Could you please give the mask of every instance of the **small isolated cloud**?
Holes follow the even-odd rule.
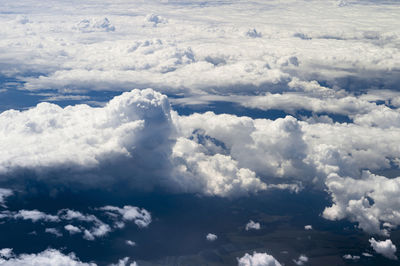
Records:
[[[353,255],[349,254],[345,254],[343,257],[344,259],[349,260],[359,260],[360,258],[360,256]]]
[[[45,232],[48,233],[55,235],[57,237],[62,237],[63,235],[58,229],[54,228],[47,228],[46,227]]]
[[[72,235],[73,234],[77,234],[82,232],[82,230],[78,227],[74,226],[70,224],[66,225],[65,224],[64,229],[67,231]]]
[[[126,240],[125,243],[130,246],[136,246],[136,242],[130,240]]]
[[[312,230],[313,229],[312,225],[305,225],[304,228],[306,230]]]
[[[247,231],[252,230],[259,230],[261,228],[260,223],[257,222],[257,223],[251,220],[246,224],[245,230]]]
[[[207,241],[213,242],[213,241],[217,240],[218,236],[217,238],[217,235],[210,233],[208,233],[206,237]]]
[[[396,260],[398,259],[396,255],[395,254],[397,250],[396,246],[394,245],[390,239],[388,239],[384,241],[378,241],[373,238],[372,237],[369,241],[371,245],[372,248],[378,253],[389,259]]]
[[[273,256],[269,255],[266,253],[259,253],[255,252],[251,255],[247,253],[242,257],[238,260],[238,266],[281,266],[281,265]]]
[[[0,249],[0,254],[3,258],[0,258],[0,264],[6,266],[24,265],[25,266],[34,266],[38,265],[45,266],[64,265],[85,266],[94,266],[97,264],[91,263],[86,263],[82,262],[78,259],[74,253],[66,255],[57,250],[53,249],[48,249],[44,251],[37,254],[26,254],[14,255],[11,249]]]
[[[362,256],[369,257],[373,257],[373,255],[369,253],[364,252],[363,254],[362,252]]]
[[[296,260],[294,259],[293,261],[295,264],[300,266],[303,265],[309,261],[307,260],[309,260],[307,256],[303,255],[300,255],[298,259]]]

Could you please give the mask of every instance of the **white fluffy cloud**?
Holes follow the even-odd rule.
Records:
[[[369,241],[371,245],[371,246],[375,251],[376,252],[388,258],[393,260],[397,260],[397,256],[395,254],[397,250],[396,246],[394,245],[390,239],[388,239],[384,241],[377,241],[373,238],[372,237]]]
[[[325,209],[323,213],[323,217],[332,220],[347,218],[354,222],[358,222],[360,228],[370,233],[388,235],[390,230],[400,225],[400,218],[399,213],[400,207],[400,203],[396,196],[400,190],[400,178],[391,179],[381,176],[372,174],[365,171],[360,179],[356,179],[348,177],[341,177],[336,174],[332,174],[328,176],[326,183],[333,200],[333,205]]]
[[[41,73],[24,79],[27,83],[23,86],[30,90],[45,89],[54,89],[65,92],[95,90],[122,90],[129,87],[153,87],[164,91],[220,94],[226,92],[245,92],[251,94],[275,89],[277,85],[285,85],[294,77],[310,81],[316,78],[350,88],[358,83],[358,79],[372,81],[371,86],[392,86],[398,82],[397,66],[399,61],[399,23],[396,14],[398,6],[395,2],[383,5],[376,1],[366,6],[358,0],[345,5],[337,5],[337,1],[241,1],[226,1],[203,5],[195,2],[183,4],[177,1],[142,1],[107,3],[97,0],[87,4],[88,8],[80,8],[80,1],[58,1],[56,9],[51,1],[42,1],[42,8],[38,9],[34,1],[25,0],[19,4],[7,3],[3,5],[4,13],[0,18],[1,24],[5,26],[1,34],[0,49],[1,73],[13,76],[20,73]],[[126,15],[125,10],[134,10],[131,16]],[[221,14],[221,7],[227,12]],[[279,23],[284,18],[285,24]]]
[[[304,255],[300,255],[298,259],[297,260],[293,260],[293,261],[295,264],[300,266],[305,265],[308,261],[309,260],[308,257]]]
[[[26,111],[9,110],[0,114],[1,136],[4,141],[0,143],[0,173],[7,178],[18,178],[19,171],[30,170],[41,178],[45,178],[47,174],[56,171],[58,179],[69,182],[77,182],[89,185],[99,186],[123,180],[129,185],[137,187],[150,188],[155,185],[165,187],[171,190],[191,192],[222,196],[235,196],[265,190],[268,186],[259,179],[254,171],[249,169],[247,165],[241,167],[239,162],[227,154],[214,152],[212,155],[208,150],[213,147],[206,147],[197,140],[190,139],[191,135],[179,137],[183,133],[176,128],[186,126],[185,131],[198,129],[183,124],[189,119],[195,123],[197,119],[193,117],[173,122],[167,97],[149,89],[141,91],[134,90],[115,97],[105,107],[95,108],[85,105],[69,106],[63,109],[56,105],[45,103]],[[278,188],[297,190],[296,185],[290,186],[274,186]],[[231,116],[232,126],[241,118]],[[47,182],[57,182],[53,175],[48,177]],[[288,132],[282,124],[282,130],[287,131],[288,137],[299,132]],[[220,119],[209,113],[209,119]],[[285,139],[281,139],[281,143],[286,146]],[[292,165],[289,157],[288,168]],[[238,123],[237,127],[247,127]],[[271,172],[276,171],[271,165]],[[297,123],[293,119],[290,123]],[[231,139],[233,145],[236,141]],[[129,211],[123,215],[129,215]],[[249,120],[249,125],[253,122]]]
[[[70,224],[66,225],[64,227],[65,231],[66,230],[71,234],[75,234],[80,233],[82,232],[80,228],[72,225]]]
[[[97,264],[91,263],[86,263],[82,262],[78,259],[74,253],[66,255],[57,250],[53,249],[48,249],[44,251],[37,254],[26,254],[14,255],[10,249],[2,249],[0,252],[1,253],[0,264],[6,266],[16,266],[14,265],[29,266],[39,265],[48,266],[64,266],[68,265],[73,266],[94,266]]]
[[[257,223],[251,220],[246,224],[245,229],[246,231],[253,230],[260,230],[261,226],[260,227],[260,223],[257,222]]]
[[[48,233],[55,235],[57,237],[62,237],[63,235],[58,229],[54,228],[47,228],[46,227],[45,232]]]
[[[238,260],[238,266],[281,266],[281,265],[273,256],[269,255],[266,253],[259,253],[255,252],[251,255],[247,253],[242,257]]]
[[[218,237],[217,236],[217,235],[210,233],[209,232],[206,236],[206,239],[211,242],[215,241],[215,239],[216,241]]]

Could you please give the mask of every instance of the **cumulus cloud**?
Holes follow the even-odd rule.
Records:
[[[301,265],[299,266],[306,264],[308,261],[309,260],[307,256],[303,255],[300,255],[298,259],[297,260],[293,260],[293,262],[297,265]]]
[[[65,231],[66,230],[71,234],[77,234],[82,232],[80,228],[72,225],[70,224],[66,225],[64,227]]]
[[[252,220],[251,220],[246,224],[245,229],[246,231],[253,230],[260,230],[261,227],[260,224],[261,223],[255,222]]]
[[[211,242],[213,242],[213,241],[217,240],[218,236],[217,238],[217,235],[210,233],[208,233],[206,237],[207,240]]]
[[[238,259],[238,266],[281,266],[281,264],[272,256],[266,253],[260,253],[254,252],[253,255],[246,253],[243,257],[239,258]]]
[[[54,89],[59,91],[122,90],[127,87],[155,87],[160,90],[202,92],[214,94],[245,92],[252,94],[276,89],[277,84],[285,86],[292,76],[311,81],[316,78],[348,88],[371,82],[371,86],[391,87],[398,82],[397,65],[399,58],[397,46],[399,42],[397,11],[395,4],[378,5],[382,12],[376,14],[376,6],[356,3],[350,5],[338,4],[332,5],[332,1],[291,1],[284,4],[280,1],[258,2],[243,2],[233,1],[217,2],[206,7],[195,4],[164,3],[160,1],[128,2],[110,5],[98,0],[91,2],[90,8],[78,8],[78,1],[58,2],[56,9],[47,0],[40,12],[32,2],[25,3],[23,10],[12,4],[5,4],[5,14],[1,19],[2,25],[6,25],[0,45],[2,64],[0,71],[5,74],[28,73],[42,73],[25,79],[24,87],[28,89]],[[179,54],[180,49],[193,51],[192,59],[187,60]],[[151,44],[135,49],[137,42],[148,43],[159,39],[164,45]],[[224,59],[225,63],[216,65],[206,61],[207,57]],[[135,16],[127,16],[119,10],[135,10]],[[220,8],[226,9],[226,14],[221,14]],[[356,30],[353,26],[355,20],[359,26]],[[286,20],[284,24],[277,22],[282,19]],[[26,36],[30,36],[30,41],[26,42]],[[149,9],[156,13],[149,14]],[[376,23],[371,24],[371,17]],[[338,29],[337,23],[343,26]]]
[[[388,239],[384,241],[378,241],[373,238],[372,237],[369,241],[371,245],[371,246],[375,251],[376,252],[382,255],[387,258],[394,260],[396,260],[398,259],[396,255],[395,254],[397,250],[396,246],[394,245],[390,239]]]
[[[69,106],[64,108],[48,103],[41,103],[36,107],[26,111],[9,110],[0,114],[0,124],[4,126],[0,134],[5,141],[1,143],[2,149],[0,165],[0,174],[7,178],[21,178],[18,174],[28,170],[48,183],[57,182],[82,183],[88,186],[100,186],[124,181],[128,185],[138,188],[150,189],[155,186],[163,187],[171,191],[180,191],[221,196],[239,196],[267,189],[267,184],[260,180],[255,171],[261,170],[274,175],[287,174],[284,169],[276,169],[278,162],[262,148],[258,149],[259,154],[267,155],[266,158],[258,158],[259,162],[252,162],[245,158],[245,153],[238,153],[247,137],[245,132],[251,133],[252,119],[229,116],[231,127],[244,128],[242,139],[232,139],[232,133],[224,129],[226,136],[217,136],[216,145],[212,139],[202,135],[208,130],[202,126],[224,118],[210,113],[203,116],[192,116],[185,118],[180,118],[171,112],[167,97],[152,90],[147,89],[127,92],[111,100],[105,107],[95,108],[84,105]],[[270,132],[277,135],[286,131],[287,138],[283,138],[274,144],[278,153],[293,144],[302,149],[304,145],[300,139],[293,139],[291,145],[287,140],[302,136],[296,119],[288,118],[277,122],[278,132]],[[296,169],[291,163],[302,164],[297,158],[303,153],[300,149],[297,155],[287,151],[287,162],[281,166],[291,172]],[[297,184],[271,185],[271,188],[298,190]],[[222,149],[224,145],[231,145],[231,155]],[[49,174],[56,172],[57,179]],[[248,152],[252,152],[255,148],[249,147]],[[123,216],[131,215],[128,210]],[[208,143],[201,143],[203,137]]]
[[[88,169],[94,170],[104,163],[118,164],[131,159],[131,167],[130,172],[147,172],[155,168],[154,162],[158,162],[157,171],[167,171],[164,158],[169,151],[171,128],[169,105],[166,97],[151,90],[139,91],[135,90],[112,99],[105,108],[94,108],[84,105],[71,106],[63,109],[56,105],[43,103],[27,111],[19,111],[11,110],[4,112],[0,115],[0,123],[3,127],[0,134],[3,140],[0,145],[2,149],[0,167],[0,174],[11,175],[19,169],[29,169],[39,172],[49,172],[53,169],[68,168],[70,172],[66,178],[73,180],[75,171],[83,173]],[[91,183],[96,180],[80,176],[79,179],[84,183]],[[105,168],[97,174],[108,173]],[[58,176],[63,176],[61,171]],[[150,158],[154,160],[146,160]]]
[[[45,266],[62,265],[87,266],[93,266],[97,265],[93,263],[86,263],[82,262],[78,259],[74,253],[69,253],[71,254],[66,255],[57,250],[53,249],[48,249],[44,251],[37,254],[26,254],[14,255],[10,249],[1,249],[2,253],[6,252],[6,256],[2,256],[0,259],[0,264],[6,266],[19,265],[28,266],[41,265]]]
[[[400,203],[396,200],[400,185],[400,178],[391,179],[381,176],[372,174],[365,171],[360,179],[356,179],[348,177],[341,177],[336,174],[329,175],[326,181],[329,193],[331,194],[333,202],[332,206],[325,209],[323,213],[324,218],[332,220],[347,218],[351,221],[358,222],[360,228],[370,233],[388,235],[391,228],[396,227],[400,224],[400,218],[398,214]]]
[[[2,258],[6,258],[7,259],[13,256],[13,252],[12,250],[14,249],[8,248],[4,248],[0,250],[0,255]]]

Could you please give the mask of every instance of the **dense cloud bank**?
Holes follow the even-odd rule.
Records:
[[[93,90],[122,90],[133,87],[141,88],[152,87],[168,93],[206,94],[259,94],[301,90],[292,86],[299,80],[309,81],[318,80],[329,84],[337,94],[342,88],[348,90],[381,88],[394,89],[399,81],[399,21],[396,15],[400,6],[394,1],[381,6],[379,1],[348,1],[343,6],[337,0],[321,1],[221,1],[183,1],[121,1],[110,3],[102,1],[87,2],[58,0],[56,5],[51,1],[42,1],[40,9],[34,1],[25,0],[18,3],[9,2],[4,3],[0,21],[4,25],[0,40],[1,75],[15,76],[24,81],[23,88],[30,90],[52,89],[62,93],[81,93]],[[316,102],[311,108],[316,109],[320,105]],[[349,99],[339,99],[344,103]]]
[[[227,197],[233,197],[270,189],[287,189],[297,192],[305,186],[312,186],[319,189],[326,187],[332,197],[333,205],[324,211],[323,217],[333,220],[346,218],[359,223],[359,227],[371,233],[389,234],[390,229],[400,225],[400,218],[397,214],[400,205],[393,196],[399,192],[398,178],[392,179],[367,172],[399,167],[400,148],[392,143],[399,143],[400,128],[392,126],[386,129],[355,124],[323,123],[298,120],[290,116],[274,120],[250,118],[224,114],[218,115],[211,112],[182,116],[171,110],[167,97],[150,89],[127,92],[113,99],[103,107],[97,108],[81,105],[62,107],[44,102],[26,111],[9,110],[0,114],[1,142],[0,170],[3,180],[16,180],[27,177],[21,173],[30,172],[33,177],[48,183],[57,182],[75,182],[97,187],[103,185],[105,180],[110,184],[122,181],[133,187],[150,189],[161,187],[170,192],[186,192]],[[129,216],[128,210],[109,207],[103,210]]]

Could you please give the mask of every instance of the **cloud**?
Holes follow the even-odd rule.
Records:
[[[300,255],[298,259],[297,260],[293,260],[293,262],[297,265],[301,265],[299,266],[306,264],[308,261],[309,260],[307,256],[303,255]]]
[[[335,2],[334,6],[331,1],[294,1],[283,3],[278,1],[260,2],[217,2],[206,7],[196,4],[163,3],[163,1],[126,2],[113,6],[97,0],[90,3],[90,8],[78,8],[77,1],[59,2],[56,8],[46,1],[40,11],[33,2],[26,2],[23,8],[9,4],[5,5],[6,15],[1,18],[2,25],[6,25],[0,45],[1,65],[0,72],[21,78],[20,73],[41,73],[22,78],[26,81],[24,87],[31,90],[52,89],[60,91],[121,90],[131,87],[153,87],[166,92],[198,92],[214,94],[235,93],[255,94],[285,87],[292,77],[310,81],[315,79],[350,89],[366,84],[379,87],[394,87],[398,82],[397,68],[399,35],[396,30],[399,23],[395,13],[397,6],[393,3],[382,5],[364,5],[357,2],[341,7]],[[212,64],[207,61],[207,58],[225,58],[225,64]],[[178,51],[192,49],[192,59],[180,55]],[[132,16],[128,16],[120,10],[136,10]],[[361,26],[356,29],[352,27],[356,21]],[[139,41],[146,45],[135,49]],[[153,44],[153,40],[159,40],[163,45]],[[376,6],[380,7],[381,13],[376,14]],[[220,8],[226,9],[226,14],[221,14]],[[284,24],[277,22],[282,19],[286,20]],[[372,26],[371,17],[376,22]],[[31,42],[25,41],[28,35]],[[358,17],[350,16],[356,12]]]
[[[347,260],[359,260],[360,258],[360,256],[353,255],[349,254],[345,254],[344,256],[343,254],[343,258]]]
[[[394,245],[390,239],[388,239],[384,241],[377,241],[373,238],[372,237],[369,241],[371,245],[371,246],[375,251],[376,252],[382,255],[387,258],[394,260],[397,260],[397,256],[395,254],[397,250],[396,246]]]
[[[395,199],[400,189],[400,178],[391,179],[381,176],[372,174],[365,171],[360,179],[355,179],[347,177],[341,177],[336,174],[329,175],[326,182],[328,190],[332,197],[333,202],[332,206],[325,209],[323,213],[323,217],[330,220],[337,220],[347,218],[351,221],[358,222],[360,228],[361,228],[369,233],[385,235],[388,235],[391,228],[396,227],[400,224],[400,217],[398,214],[400,203]]]
[[[84,172],[89,169],[99,171],[97,176],[103,176],[105,182],[110,181],[111,176],[104,176],[108,169],[98,169],[104,164],[120,164],[130,159],[131,171],[140,175],[140,171],[144,172],[155,171],[168,171],[165,158],[171,144],[169,139],[172,131],[168,102],[166,97],[151,90],[135,90],[112,99],[104,108],[94,108],[84,105],[69,106],[63,109],[56,105],[41,102],[37,107],[22,112],[11,110],[4,112],[0,115],[0,122],[4,127],[0,134],[5,141],[1,145],[3,150],[0,165],[0,174],[11,176],[22,169],[29,169],[44,175],[54,170],[65,168],[68,174],[63,176],[63,171],[59,172],[58,176],[65,181],[78,181],[88,184],[98,181],[89,179],[94,175],[85,176]],[[154,170],[154,160],[146,160],[150,158],[154,159],[158,157],[157,170]],[[80,172],[79,179],[73,172]],[[147,181],[142,183],[152,183]],[[54,149],[55,144],[58,148]]]
[[[206,237],[207,240],[211,242],[213,242],[218,239],[217,235],[210,233],[208,233]]]
[[[150,14],[145,17],[145,22],[151,24],[153,27],[157,27],[158,24],[163,24],[168,23],[168,20],[165,18],[159,15],[154,14]]]
[[[260,227],[260,223],[257,223],[251,220],[246,224],[245,229],[246,231],[253,230],[260,230],[261,226]]]
[[[114,230],[123,228],[126,222],[134,222],[139,228],[148,227],[151,222],[151,215],[147,210],[132,206],[124,206],[124,208],[120,208],[113,206],[105,206],[105,207],[94,209],[101,214],[106,214],[107,219],[105,223],[96,216],[92,214],[84,214],[78,211],[67,209],[59,210],[56,215],[47,214],[37,210],[21,210],[17,212],[3,211],[0,214],[0,219],[19,219],[30,220],[34,222],[50,223],[55,224],[65,224],[62,228],[70,233],[68,235],[82,234],[82,237],[87,240],[92,241],[98,238],[104,237]],[[59,237],[63,235],[59,228],[51,227],[53,228],[46,228],[45,232],[53,234]]]
[[[130,246],[136,246],[137,245],[136,242],[135,242],[131,240],[126,240],[125,243]]]
[[[9,189],[0,188],[0,205],[4,207],[5,207],[5,198],[6,198],[12,195],[13,193],[13,191]]]
[[[4,125],[3,130],[0,134],[5,141],[1,143],[3,150],[0,165],[0,174],[6,179],[20,180],[27,177],[46,181],[47,185],[62,183],[90,186],[105,186],[123,182],[129,186],[142,189],[151,189],[157,186],[173,192],[186,192],[220,196],[239,196],[267,189],[267,185],[261,181],[254,171],[249,169],[258,166],[266,168],[274,174],[275,170],[273,165],[261,166],[267,161],[240,166],[243,156],[234,159],[235,151],[230,155],[223,151],[212,154],[207,150],[214,147],[220,149],[208,139],[209,147],[205,147],[198,139],[192,139],[192,134],[186,135],[186,131],[194,132],[199,128],[199,138],[204,130],[202,125],[191,127],[200,117],[195,116],[180,118],[171,112],[167,97],[152,90],[147,89],[128,92],[114,98],[104,107],[96,108],[85,105],[70,106],[63,108],[53,104],[43,103],[26,111],[9,110],[0,114],[0,125]],[[280,184],[270,188],[299,190],[296,184]],[[242,118],[230,116],[232,127],[236,122],[238,128],[248,126],[239,124]],[[231,140],[234,150],[245,144],[240,140]],[[211,121],[223,118],[210,113],[204,118]],[[277,121],[285,132],[284,121]],[[279,143],[292,146],[283,139]],[[294,119],[288,118],[289,123],[297,123]],[[298,132],[286,132],[294,137]],[[286,167],[291,168],[290,157]],[[289,157],[297,156],[290,152]],[[254,122],[248,120],[249,125]],[[297,146],[301,148],[301,142]]]
[[[10,212],[12,218],[17,219],[30,220],[33,222],[43,221],[52,222],[58,222],[59,220],[59,218],[58,217],[54,215],[50,215],[37,210],[21,210],[17,212],[12,214]],[[8,212],[3,212],[4,214],[8,214]]]
[[[129,264],[130,259],[129,257],[125,257],[125,258],[119,260],[118,263],[113,264],[115,263],[108,265],[111,266],[137,266],[137,263],[134,261],[130,263]]]
[[[7,259],[13,256],[13,252],[11,251],[14,249],[8,248],[4,248],[0,250],[0,254],[1,258],[5,258]]]
[[[6,249],[6,252],[3,252],[7,255],[0,257],[0,264],[6,266],[19,265],[28,266],[41,265],[45,266],[62,265],[88,266],[94,266],[97,264],[91,263],[86,263],[82,262],[78,259],[74,253],[71,253],[67,255],[63,254],[59,251],[54,249],[48,249],[44,251],[37,254],[25,254],[15,255],[11,253],[10,249]],[[1,249],[4,251],[5,249]]]
[[[54,228],[47,228],[46,227],[45,232],[48,233],[55,235],[57,237],[62,237],[63,235],[58,229]]]
[[[66,225],[65,224],[64,229],[67,230],[71,235],[73,234],[77,234],[82,232],[80,228],[77,227],[70,224]]]
[[[238,257],[238,266],[281,266],[281,265],[273,256],[269,255],[266,253],[260,253],[254,252],[252,256],[247,253],[242,257],[239,259]]]
[[[313,229],[312,225],[305,225],[304,228],[306,230],[312,230]]]
[[[111,215],[112,217],[115,213],[119,213],[124,221],[134,221],[135,224],[140,228],[144,228],[148,226],[151,222],[152,221],[151,216],[151,215],[147,210],[132,206],[124,206],[123,208],[119,208],[114,206],[106,206],[99,209],[105,211]]]

